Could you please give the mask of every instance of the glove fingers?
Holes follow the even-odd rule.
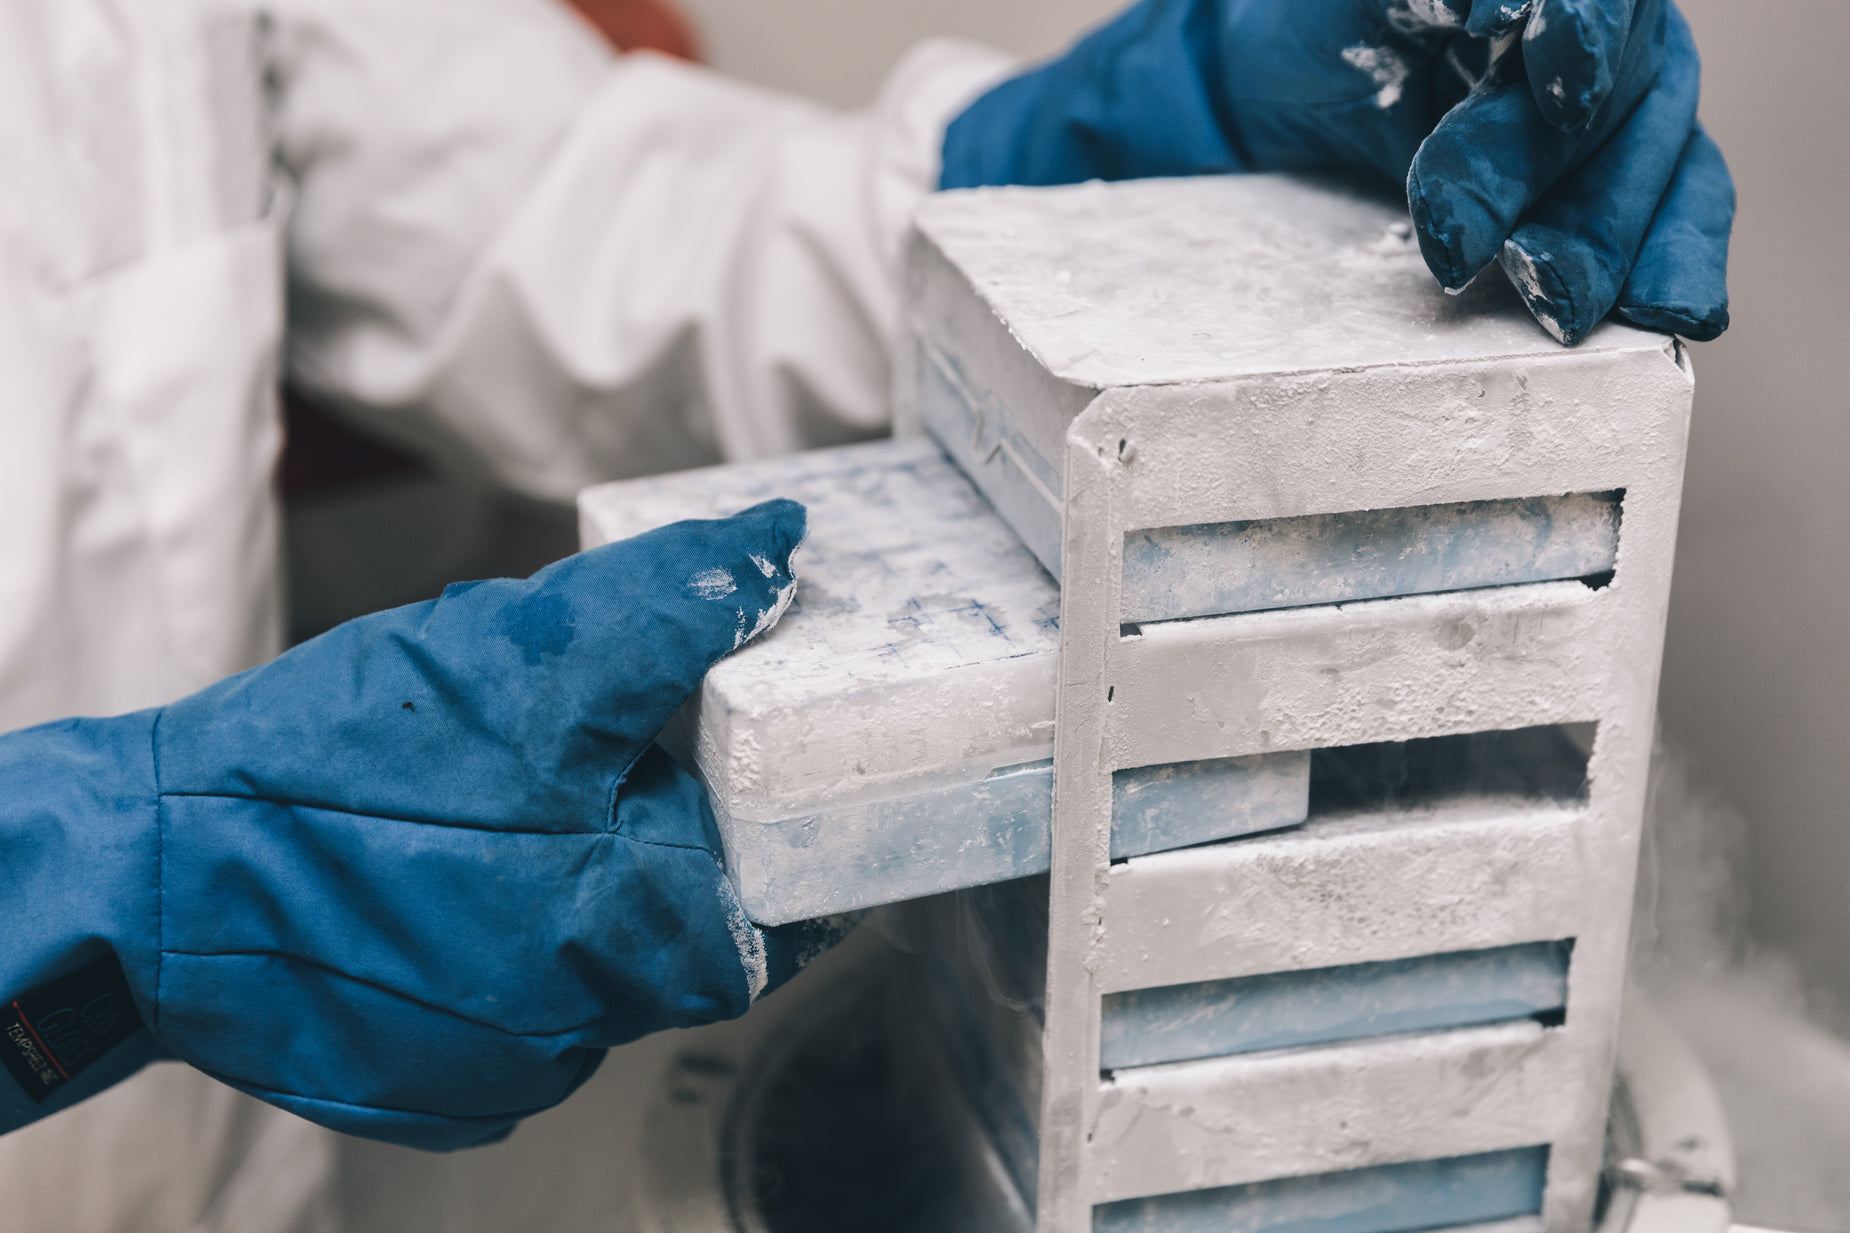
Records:
[[[1654,88],[1613,135],[1587,160],[1541,197],[1502,247],[1501,264],[1539,323],[1561,342],[1576,343],[1613,308],[1677,166],[1679,154],[1695,122],[1700,72],[1689,31],[1677,14],[1672,35],[1677,43]]]
[[[1659,207],[1618,301],[1618,315],[1643,328],[1678,334],[1695,341],[1709,341],[1724,331],[1729,323],[1726,265],[1735,204],[1734,185],[1720,150],[1699,126],[1685,145],[1674,178]]]
[[[1529,89],[1526,57],[1506,56],[1471,94],[1444,116],[1417,152],[1408,181],[1408,196],[1422,252],[1435,276],[1448,290],[1461,290],[1500,250],[1517,223],[1540,196],[1618,130],[1650,88],[1662,61],[1661,38],[1630,38],[1616,87],[1592,128],[1580,136],[1567,134],[1544,118]],[[1642,0],[1636,25],[1641,33],[1664,16],[1664,0]]]
[[[772,974],[765,933],[748,918],[724,867],[719,830],[703,787],[659,747],[650,747],[618,791],[615,833],[631,843],[629,860],[611,880],[606,894],[583,897],[597,923],[576,945],[597,961],[607,1034],[597,1043],[615,1045],[664,1027],[685,1026],[740,1015],[765,991]]]
[[[720,833],[703,787],[657,745],[644,754],[618,793],[615,831],[648,855],[635,868],[649,871],[646,880],[632,877],[621,893],[591,899],[608,918],[591,936],[623,940],[605,953],[594,943],[578,943],[584,953],[598,954],[606,971],[623,972],[622,995],[611,999],[624,1016],[603,1044],[619,1044],[645,1031],[741,1014],[753,1001],[780,986],[848,934],[866,913],[859,912],[771,927],[752,922],[724,868]],[[653,1020],[637,1024],[638,987],[660,997],[663,1004]],[[640,982],[630,970],[652,965]]]
[[[791,558],[806,532],[806,511],[796,502],[775,499],[724,519],[683,521],[560,561],[523,582],[482,584],[454,598],[445,593],[424,625],[424,640],[453,649],[453,689],[466,694],[483,720],[512,739],[552,783],[565,783],[575,770],[597,776],[638,756],[700,683],[713,663],[773,625],[796,594]],[[494,655],[478,644],[491,634],[504,639]],[[490,693],[504,688],[505,701]]]
[[[1408,180],[1408,198],[1423,256],[1435,277],[1447,290],[1462,290],[1493,257],[1539,189],[1554,181],[1571,160],[1572,150],[1566,138],[1542,120],[1523,81],[1499,75],[1480,84],[1469,96],[1446,114],[1416,152]]]
[[[1613,88],[1631,29],[1635,0],[1537,0],[1523,34],[1523,51],[1535,100],[1545,119],[1565,132],[1578,132],[1586,128]]]
[[[359,618],[290,651],[270,664],[170,706],[160,728],[159,760],[164,792],[226,793],[369,814],[502,830],[575,831],[604,825],[611,779],[633,761],[697,686],[712,663],[773,623],[795,592],[790,559],[806,528],[802,506],[775,500],[728,519],[684,522],[565,559],[529,578],[452,585],[438,600]]]

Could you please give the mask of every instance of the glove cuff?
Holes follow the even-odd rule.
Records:
[[[0,1059],[0,1134],[68,1106],[113,1084],[166,1052],[147,1028],[157,1012],[160,934],[159,832],[153,734],[160,712],[148,711],[114,718],[67,720],[0,736],[0,893],[9,909],[7,929],[0,931]]]

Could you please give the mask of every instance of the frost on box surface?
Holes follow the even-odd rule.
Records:
[[[940,194],[926,201],[917,215],[917,231],[1052,379],[1083,390],[1221,380],[1245,376],[1389,365],[1468,362],[1494,356],[1543,360],[1610,349],[1662,350],[1663,338],[1615,322],[1602,325],[1570,353],[1541,331],[1502,278],[1484,278],[1456,297],[1444,294],[1423,265],[1403,201],[1338,183],[1280,174],[1085,184],[1058,189],[985,188]],[[962,310],[950,301],[920,300],[924,315]]]

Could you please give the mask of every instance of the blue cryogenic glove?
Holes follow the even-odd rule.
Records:
[[[0,946],[0,1131],[88,1097],[154,1057],[175,1056],[245,1091],[341,1131],[437,1149],[491,1141],[584,1083],[609,1047],[658,1030],[733,1017],[795,970],[817,938],[806,928],[761,931],[747,921],[719,864],[717,830],[702,789],[651,741],[716,660],[773,623],[795,591],[790,559],[806,528],[802,506],[776,500],[726,520],[681,523],[559,562],[529,579],[453,585],[437,600],[362,618],[168,707],[115,718],[69,720],[0,737],[0,893],[8,910]]]
[[[1456,292],[1498,257],[1538,321],[1562,342],[1575,343],[1613,308],[1633,323],[1706,341],[1727,328],[1726,257],[1734,206],[1733,185],[1718,149],[1696,123],[1699,61],[1687,23],[1667,0],[1145,0],[1054,61],[997,86],[951,124],[943,148],[942,187],[1071,183],[1089,179],[1308,169],[1359,169],[1404,182],[1423,255],[1440,284]]]

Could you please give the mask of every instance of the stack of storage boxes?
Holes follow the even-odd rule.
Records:
[[[1051,877],[967,896],[996,952],[966,960],[941,1029],[979,1125],[1038,1228],[1063,1231],[1311,1228],[1361,1233],[1479,1224],[1584,1230],[1595,1202],[1690,395],[1682,354],[1673,341],[1612,325],[1562,350],[1492,281],[1448,299],[1426,277],[1400,211],[1342,188],[1258,177],[947,194],[926,204],[911,245],[901,411],[933,436],[595,489],[582,503],[589,543],[786,494],[811,505],[798,604],[771,636],[719,664],[679,728],[681,753],[712,789],[732,872],[752,915],[770,924],[1049,872]]]

